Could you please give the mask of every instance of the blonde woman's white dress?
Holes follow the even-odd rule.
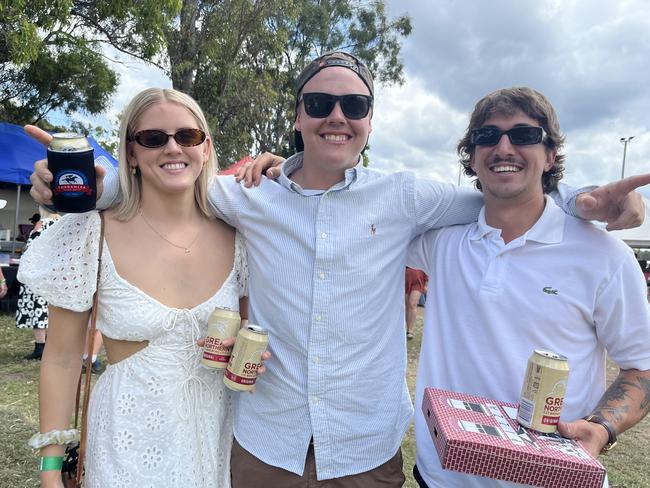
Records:
[[[100,284],[97,327],[104,335],[113,339],[149,342],[146,347],[124,360],[108,366],[93,388],[89,410],[89,432],[85,483],[87,488],[111,487],[116,488],[179,487],[228,488],[230,484],[229,462],[233,433],[233,393],[223,386],[223,372],[206,369],[200,365],[201,352],[195,341],[205,335],[208,317],[216,307],[238,310],[239,298],[245,294],[247,274],[244,244],[237,234],[234,266],[221,288],[205,302],[191,309],[179,309],[166,306],[121,278],[116,271],[108,246],[104,243]],[[76,311],[85,311],[91,307],[96,278],[100,227],[99,215],[95,212],[80,214],[68,214],[55,226],[36,240],[21,261],[19,278],[52,305]]]

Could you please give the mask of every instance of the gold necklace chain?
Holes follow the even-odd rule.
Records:
[[[164,236],[157,231],[149,221],[148,221],[143,212],[140,208],[139,212],[141,216],[144,221],[153,232],[169,244],[177,248],[184,250],[185,254],[189,254],[191,252],[191,248],[197,240],[200,233],[200,229],[196,235],[192,241],[188,246],[184,246],[176,244],[172,242]]]

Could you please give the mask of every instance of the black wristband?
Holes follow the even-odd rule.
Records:
[[[591,414],[583,418],[588,422],[596,423],[604,427],[608,433],[608,441],[606,445],[602,448],[601,453],[604,453],[610,450],[616,445],[617,441],[617,437],[615,429],[609,421],[601,416],[595,414]]]

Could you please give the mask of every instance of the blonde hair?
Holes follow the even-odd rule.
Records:
[[[136,213],[140,205],[142,195],[141,178],[141,173],[132,174],[127,157],[127,145],[134,134],[138,123],[144,112],[157,103],[168,102],[175,103],[185,108],[195,119],[200,129],[209,135],[209,128],[205,117],[201,109],[195,100],[182,92],[173,89],[155,88],[150,88],[144,90],[136,95],[127,106],[123,112],[119,135],[119,169],[118,169],[122,198],[116,209],[116,218],[123,221],[130,220]],[[194,194],[197,205],[202,213],[208,217],[212,215],[207,198],[209,183],[215,174],[217,166],[216,152],[211,144],[208,155],[208,159],[195,183]]]

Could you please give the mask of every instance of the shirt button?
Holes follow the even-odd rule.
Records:
[[[322,271],[319,275],[319,278],[322,280],[324,280],[326,276],[324,272],[323,274]]]
[[[323,232],[322,234],[321,232],[321,237],[322,239],[326,239],[327,238],[327,234]]]
[[[313,398],[312,396],[312,403],[314,404],[318,404],[320,400],[319,397],[314,396]]]
[[[318,323],[319,322],[322,320],[322,315],[318,314],[320,315],[316,315],[315,319]]]
[[[315,356],[313,359],[313,363],[315,364],[319,364],[320,363],[320,359],[319,356]]]

